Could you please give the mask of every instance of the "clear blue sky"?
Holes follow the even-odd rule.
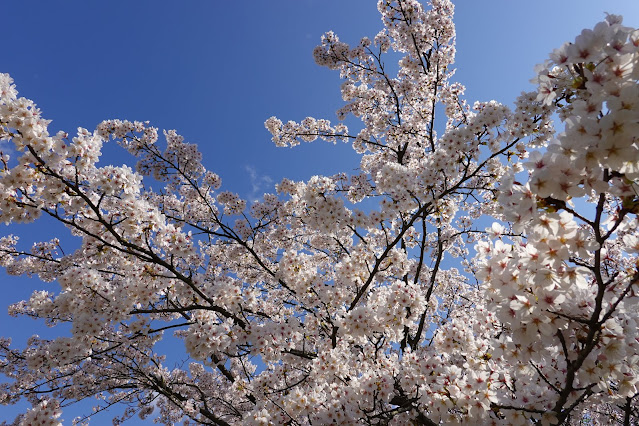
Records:
[[[59,1],[32,0],[2,2],[4,40],[0,58],[0,72],[10,73],[21,95],[34,100],[52,122],[50,131],[65,130],[72,134],[79,125],[92,130],[103,119],[149,120],[156,127],[178,130],[189,142],[197,143],[204,154],[204,165],[223,177],[223,186],[249,199],[269,191],[283,177],[302,179],[315,175],[351,170],[358,164],[348,145],[333,146],[320,142],[291,149],[276,149],[262,123],[273,114],[284,120],[300,120],[308,115],[335,120],[334,112],[341,104],[338,74],[314,65],[311,52],[324,32],[332,29],[345,41],[355,43],[363,36],[374,36],[381,28],[375,0],[296,0],[224,1],[113,0],[106,2],[75,0]],[[627,25],[639,27],[639,3],[635,0],[557,0],[523,1],[501,0],[460,0],[456,3],[457,43],[457,80],[466,85],[468,101],[495,99],[508,105],[523,90],[529,90],[534,65],[543,61],[551,50],[604,18],[604,12],[623,14]],[[32,289],[52,288],[34,281],[0,274],[3,295],[0,308],[0,335],[11,336],[21,345],[33,333],[52,335],[39,323],[25,319],[15,320],[6,315],[5,305],[28,297]],[[5,228],[0,233],[18,233],[27,244],[45,234],[56,235],[60,230],[39,225]],[[103,162],[122,162],[121,153],[107,144]],[[12,420],[16,410],[0,406],[0,420]],[[62,416],[69,422],[74,417],[70,412]],[[104,417],[94,424],[108,423]]]

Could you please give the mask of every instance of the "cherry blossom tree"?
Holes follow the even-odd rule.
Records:
[[[250,425],[395,424],[638,424],[639,180],[639,31],[622,25],[621,17],[612,15],[553,52],[536,73],[537,91],[520,95],[512,109],[494,101],[466,103],[463,86],[453,80],[455,58],[453,8],[449,0],[432,0],[428,9],[415,0],[378,1],[384,29],[350,47],[329,31],[314,52],[316,63],[341,72],[344,104],[337,117],[359,117],[362,128],[351,133],[344,124],[308,117],[299,123],[271,117],[265,124],[275,144],[284,147],[317,140],[349,143],[362,158],[357,172],[279,182],[275,192],[252,204],[222,189],[220,177],[204,168],[199,151],[174,131],[164,131],[165,143],[148,123],[111,120],[100,123],[94,131],[48,134],[48,122],[30,99],[19,98],[11,77],[0,75],[0,138],[14,144],[18,159],[3,154],[0,181],[0,217],[5,223],[32,222],[45,215],[58,221],[81,242],[75,251],[64,250],[58,239],[23,248],[14,235],[0,238],[0,262],[11,275],[29,274],[59,285],[58,292],[35,291],[29,300],[10,306],[10,313],[44,319],[50,327],[70,325],[70,334],[49,341],[33,336],[25,348],[14,348],[8,338],[0,340],[1,404],[12,404],[25,397],[33,406],[13,424],[59,424],[64,406],[95,396],[99,410],[120,405],[114,424],[136,415],[166,424]],[[98,165],[103,143],[114,140],[137,158],[137,167]],[[190,359],[173,368],[155,346],[164,338],[179,339]],[[388,73],[386,63],[400,57],[397,74]]]

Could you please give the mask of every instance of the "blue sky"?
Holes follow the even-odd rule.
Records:
[[[273,114],[284,120],[301,120],[308,115],[335,120],[334,112],[341,104],[338,73],[314,65],[312,51],[325,31],[333,30],[346,42],[356,43],[361,36],[373,36],[382,28],[374,0],[221,1],[115,0],[107,2],[72,0],[61,2],[32,0],[2,2],[4,41],[0,58],[0,72],[8,72],[13,78],[21,95],[34,100],[52,122],[50,129],[74,132],[78,125],[92,130],[103,119],[149,120],[155,126],[178,131],[202,150],[206,167],[222,176],[224,187],[250,199],[269,191],[283,177],[304,179],[314,175],[354,170],[358,161],[348,145],[306,144],[293,149],[276,149],[262,123]],[[498,0],[458,0],[456,4],[457,43],[457,80],[466,85],[468,102],[494,99],[509,105],[522,90],[529,90],[534,65],[543,61],[550,51],[605,17],[604,12],[623,14],[627,25],[639,27],[639,4],[636,0],[526,1]],[[34,288],[48,288],[34,280],[8,277],[1,271],[0,335],[15,337],[14,342],[23,344],[29,334],[52,332],[33,320],[8,318],[4,306],[27,297]],[[45,235],[56,235],[61,229],[40,225],[4,227],[0,233],[18,233],[26,244]],[[122,152],[107,144],[103,158],[104,164],[122,161]],[[16,410],[0,406],[0,420],[11,420]],[[69,422],[73,415],[63,415]]]

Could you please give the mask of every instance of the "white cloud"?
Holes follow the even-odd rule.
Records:
[[[247,200],[253,202],[259,200],[265,192],[273,192],[273,185],[274,181],[270,176],[266,175],[260,175],[256,169],[256,168],[250,165],[245,165],[244,168],[250,178],[251,190],[247,197]]]

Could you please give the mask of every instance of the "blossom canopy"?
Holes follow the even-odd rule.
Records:
[[[352,46],[328,31],[312,54],[318,64],[340,72],[343,103],[336,122],[308,117],[297,123],[271,116],[264,124],[276,146],[291,147],[319,140],[350,144],[360,160],[358,170],[299,181],[285,179],[255,202],[225,189],[220,176],[206,169],[199,149],[172,130],[161,132],[146,121],[106,120],[93,129],[49,134],[48,123],[32,100],[19,97],[11,76],[0,73],[0,139],[14,145],[17,158],[1,153],[0,221],[30,224],[44,216],[57,221],[79,240],[79,249],[64,250],[62,240],[38,241],[25,250],[16,235],[0,237],[0,264],[13,275],[36,275],[43,281],[56,283],[57,291],[35,291],[30,299],[10,306],[10,313],[44,319],[50,327],[70,325],[70,334],[49,340],[33,336],[24,348],[15,348],[7,337],[0,339],[0,371],[8,379],[0,385],[0,404],[12,404],[26,398],[33,407],[15,419],[14,424],[60,424],[65,407],[89,396],[98,397],[98,410],[113,408],[116,424],[136,415],[163,423],[226,425],[417,424],[633,424],[639,422],[637,397],[639,246],[639,30],[624,26],[620,16],[612,15],[559,48],[536,71],[536,91],[522,93],[512,108],[494,101],[468,103],[464,86],[454,80],[455,43],[454,8],[449,0],[432,0],[427,8],[416,0],[378,1],[384,29]],[[98,159],[113,140],[136,159],[136,165],[100,165]],[[178,339],[189,359],[172,367],[158,345],[164,339]],[[398,57],[397,73],[389,74],[385,61]],[[355,132],[344,123],[345,116],[362,121]]]

